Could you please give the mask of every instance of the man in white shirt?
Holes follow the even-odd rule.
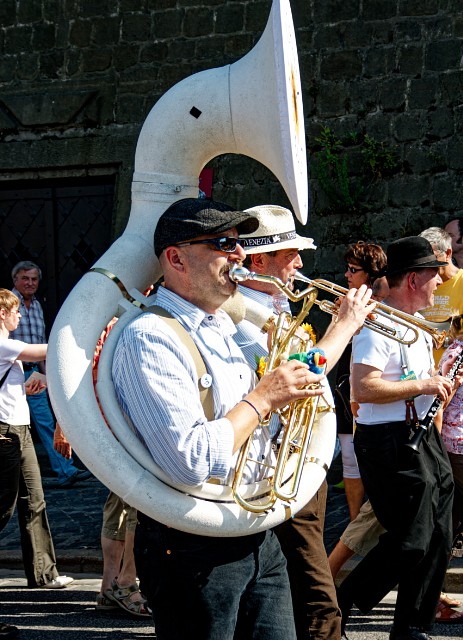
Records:
[[[429,640],[428,630],[432,627],[451,549],[451,513],[453,493],[452,471],[439,433],[434,425],[427,431],[418,453],[406,445],[426,416],[436,395],[446,402],[452,390],[452,381],[434,373],[431,337],[419,329],[416,343],[405,346],[377,333],[363,329],[353,340],[353,365],[351,377],[352,397],[359,405],[354,445],[361,476],[374,511],[385,532],[374,547],[344,581],[338,591],[338,599],[345,625],[353,602],[363,613],[369,612],[398,583],[398,592],[390,640]],[[413,316],[418,310],[432,305],[434,292],[441,282],[438,269],[446,264],[435,257],[431,244],[424,238],[415,236],[393,241],[387,249],[387,276],[389,291],[385,304]],[[411,330],[396,328],[404,338],[412,337]]]

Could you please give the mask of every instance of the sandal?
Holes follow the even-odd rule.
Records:
[[[461,601],[458,600],[453,598],[447,594],[442,592],[441,591],[440,598],[440,602],[442,602],[445,606],[450,607],[457,607],[461,606]]]
[[[116,580],[112,580],[112,588],[105,590],[104,596],[110,601],[114,603],[126,612],[133,616],[147,618],[151,617],[151,611],[147,605],[147,601],[140,592],[137,584],[133,584],[126,587],[120,587]],[[138,593],[139,597],[138,599],[132,601],[131,598],[134,593]]]
[[[459,624],[463,623],[463,613],[460,612],[447,606],[441,602],[439,602],[435,616],[435,623],[455,624]]]
[[[96,602],[95,609],[98,611],[114,611],[118,609],[117,605],[106,597],[104,594],[100,593],[96,597]]]

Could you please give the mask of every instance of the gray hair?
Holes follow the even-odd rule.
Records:
[[[452,248],[452,239],[449,233],[446,232],[443,228],[437,227],[431,227],[418,234],[422,237],[428,240],[434,249],[443,253]]]
[[[40,281],[42,278],[42,273],[40,268],[34,263],[30,261],[21,261],[14,266],[11,273],[12,280],[14,281],[18,273],[21,271],[37,270]]]

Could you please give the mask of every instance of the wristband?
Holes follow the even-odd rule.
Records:
[[[250,401],[246,399],[243,399],[239,402],[243,402],[249,405],[256,413],[259,419],[259,424],[261,424],[263,420],[261,413],[258,410]]]

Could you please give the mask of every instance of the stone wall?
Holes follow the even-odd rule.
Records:
[[[157,99],[175,83],[198,70],[233,62],[248,52],[261,34],[268,16],[271,1],[179,0],[1,0],[0,9],[0,162],[1,180],[118,174],[113,234],[122,232],[130,209],[130,187],[136,141],[142,123]],[[361,201],[355,211],[332,210],[311,168],[310,232],[322,250],[307,256],[308,269],[334,277],[342,271],[342,255],[347,242],[363,238],[382,242],[445,222],[450,216],[463,214],[463,69],[463,9],[461,0],[292,0],[302,79],[310,168],[315,166],[320,149],[315,140],[326,126],[344,141],[354,134],[369,136],[394,148],[398,160],[394,172],[376,178],[368,188],[368,207]],[[243,157],[225,156],[214,160],[214,196],[242,207],[263,202],[288,203],[275,178],[262,166]],[[362,148],[354,142],[346,151],[353,177],[359,176],[358,158]]]

